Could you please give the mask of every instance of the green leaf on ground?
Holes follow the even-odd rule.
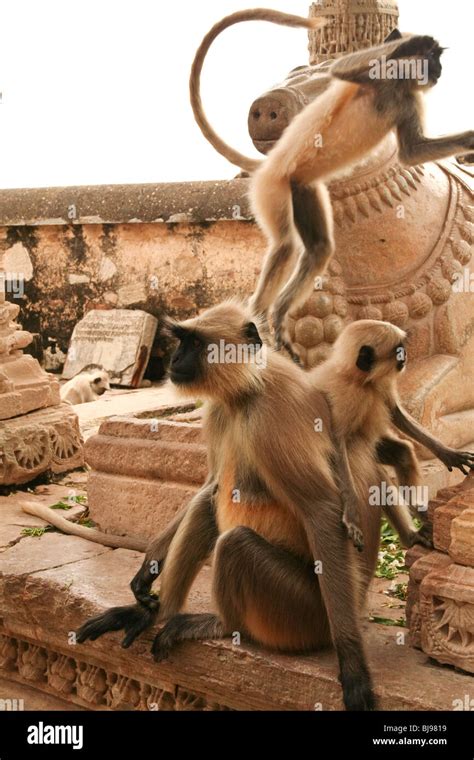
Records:
[[[369,617],[369,621],[372,622],[388,626],[406,627],[406,620],[402,617],[395,620],[374,615]]]

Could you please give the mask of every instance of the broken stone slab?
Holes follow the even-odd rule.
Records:
[[[420,585],[419,610],[420,615],[421,645],[424,652],[442,663],[451,665],[474,674],[474,629],[472,621],[474,620],[474,569],[451,563],[430,572],[424,577]]]
[[[433,540],[435,548],[446,553],[449,551],[451,543],[451,533],[453,520],[461,515],[467,509],[474,506],[474,487],[469,490],[459,491],[443,505],[436,508],[433,519]],[[472,478],[470,481],[472,485]]]
[[[77,323],[73,332],[63,372],[64,379],[70,379],[91,364],[103,366],[109,374],[111,383],[126,386],[139,387],[147,366],[157,327],[157,319],[146,312],[139,310],[116,309],[106,310],[93,309],[87,312],[84,318]]]
[[[474,506],[461,511],[461,514],[453,519],[451,525],[451,542],[449,546],[449,554],[453,561],[459,564],[474,567]]]
[[[36,359],[29,355],[10,356],[0,362],[0,421],[23,415],[31,411],[60,403],[58,379],[44,372]]]
[[[0,424],[0,485],[5,485],[26,483],[46,471],[58,473],[80,467],[84,464],[82,439],[76,415],[69,404],[62,403],[5,421]]]
[[[84,540],[47,534],[39,539],[34,565],[26,570],[32,547],[22,541],[17,544],[14,558],[1,566],[3,592],[0,596],[0,672],[3,676],[74,704],[94,710],[241,710],[334,710],[343,709],[335,652],[328,650],[303,656],[292,656],[275,653],[241,639],[182,643],[164,663],[154,663],[150,653],[153,631],[137,640],[128,651],[120,647],[121,635],[116,633],[82,645],[75,644],[73,634],[84,620],[111,606],[129,604],[133,598],[128,584],[141,563],[143,555],[131,551],[106,549],[93,545],[90,557],[84,556]],[[422,653],[402,644],[404,629],[365,623],[364,630],[369,658],[381,709],[398,710],[452,709],[454,701],[465,688],[465,678],[455,673],[432,668]],[[192,589],[187,607],[191,613],[212,610],[210,595],[211,570],[203,567]],[[50,543],[53,538],[66,542],[64,550]],[[49,551],[40,550],[47,538]]]

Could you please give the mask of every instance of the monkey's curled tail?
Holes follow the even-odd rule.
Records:
[[[30,501],[23,501],[20,506],[23,512],[38,517],[66,534],[73,535],[107,546],[114,548],[125,548],[141,552],[145,552],[148,544],[146,540],[124,536],[119,536],[104,533],[94,528],[91,528],[71,522],[58,514],[52,509],[43,505]]]
[[[322,18],[306,18],[269,9],[257,8],[236,12],[224,18],[214,25],[204,38],[196,53],[191,70],[189,86],[190,90],[190,99],[195,119],[204,136],[220,154],[226,158],[233,164],[251,173],[261,164],[262,160],[248,158],[224,142],[210,124],[205,114],[202,104],[200,90],[200,81],[203,64],[208,51],[211,45],[221,32],[231,26],[241,22],[260,20],[291,27],[313,29],[320,28],[326,25],[326,20]]]

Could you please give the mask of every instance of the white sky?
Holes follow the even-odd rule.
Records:
[[[309,0],[119,0],[1,0],[0,11],[1,44],[0,49],[0,188],[110,183],[132,183],[231,178],[237,170],[212,150],[195,125],[188,101],[188,75],[195,49],[213,23],[232,11],[260,5],[307,16]],[[254,150],[247,132],[247,115],[252,99],[283,79],[293,67],[308,63],[306,31],[253,22],[228,29],[211,49],[204,69],[203,100],[211,122],[229,143],[250,155]],[[443,78],[428,98],[428,126],[431,134],[473,128],[472,70],[472,0],[399,0],[401,30],[433,35],[450,48],[443,57]]]

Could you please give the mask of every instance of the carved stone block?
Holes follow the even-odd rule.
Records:
[[[48,470],[57,473],[80,467],[84,464],[82,437],[79,429],[78,418],[69,404],[60,404],[14,418],[2,423],[0,427],[0,485],[19,484],[27,482]]]
[[[451,542],[449,548],[449,554],[453,561],[459,564],[474,567],[474,506],[463,511],[460,515],[453,519],[451,526]]]
[[[421,546],[417,545],[408,551],[406,557],[406,562],[410,569],[406,607],[406,616],[407,624],[410,630],[410,641],[411,645],[417,648],[421,648],[421,621],[419,605],[420,587],[421,583],[427,574],[431,572],[451,564],[451,560],[449,556],[440,552],[431,551]]]
[[[104,531],[142,538],[151,539],[167,526],[176,513],[189,501],[206,477],[207,457],[200,425],[149,419],[113,418],[101,424],[98,434],[89,438],[85,446],[86,461],[92,468],[88,483],[89,508],[92,519],[97,522]]]
[[[421,636],[421,643],[423,651],[440,662],[453,665],[468,672],[474,673],[474,569],[452,563],[442,568],[428,573],[421,582],[419,605]]]
[[[439,550],[448,553],[451,542],[451,535],[452,523],[454,519],[461,515],[464,510],[474,506],[474,490],[459,492],[443,506],[439,506],[435,511],[433,521],[433,539],[435,548]]]

